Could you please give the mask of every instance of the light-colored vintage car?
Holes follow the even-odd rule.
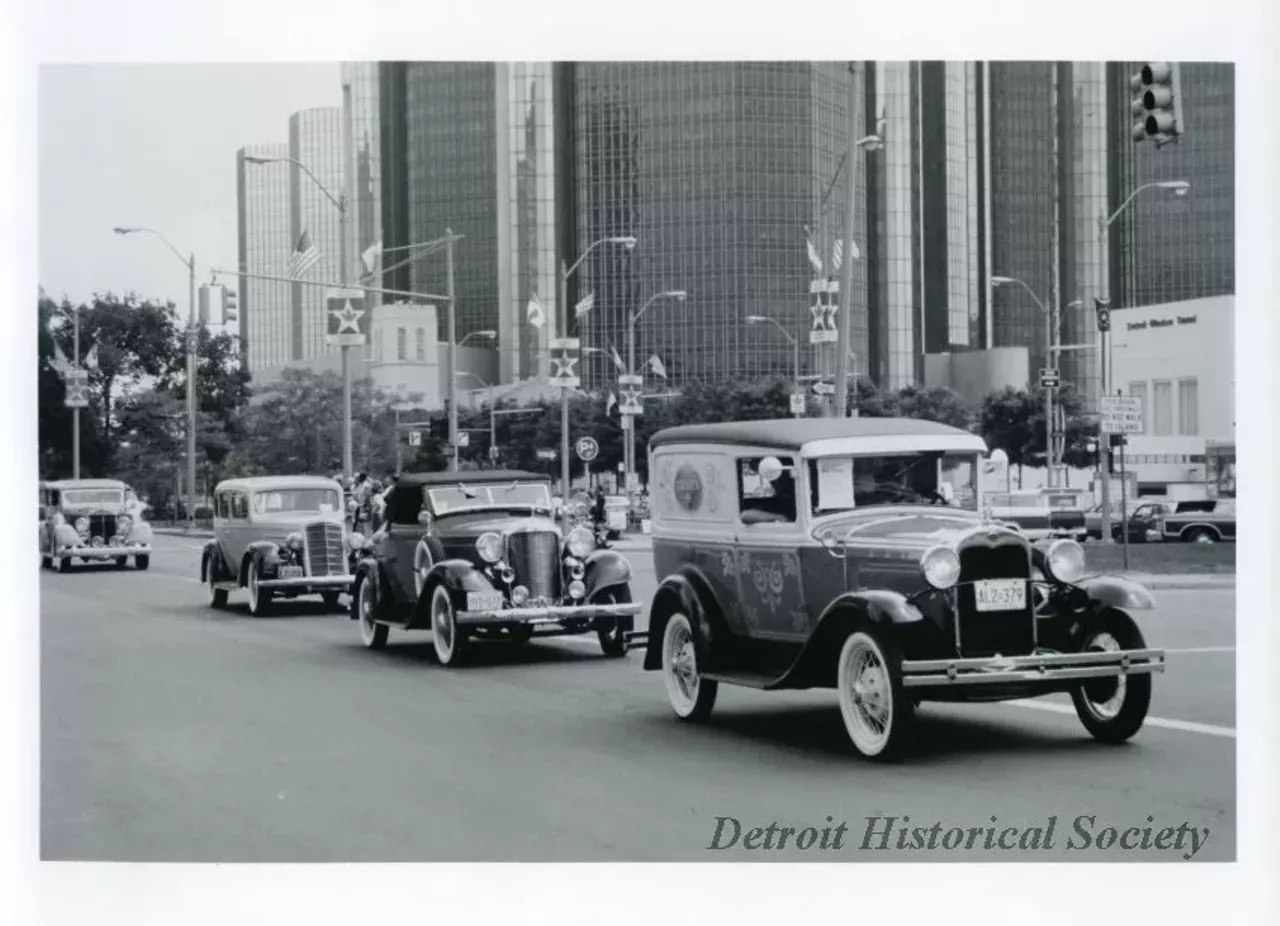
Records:
[[[684,426],[659,431],[650,442],[653,554],[660,585],[651,604],[647,634],[629,634],[628,643],[648,646],[644,668],[661,672],[673,711],[688,722],[708,719],[721,682],[765,689],[835,688],[847,735],[860,754],[879,759],[890,757],[906,742],[915,708],[922,701],[997,701],[1069,692],[1084,728],[1101,741],[1115,743],[1131,738],[1145,721],[1152,690],[1151,673],[1164,671],[1164,652],[1148,648],[1130,611],[1154,607],[1149,591],[1129,579],[1089,574],[1081,544],[1068,539],[1035,543],[981,508],[984,441],[971,433],[928,421],[886,418],[772,420]]]
[[[343,493],[339,483],[325,476],[274,476],[225,480],[217,485],[214,495],[214,538],[205,545],[201,560],[201,580],[208,588],[211,606],[225,608],[230,592],[242,588],[247,590],[250,613],[258,617],[268,612],[273,598],[319,594],[329,608],[337,608],[340,594],[348,591],[353,580],[349,567],[349,550],[363,546],[364,539],[347,533],[344,522]]]
[[[84,563],[114,562],[116,567],[125,568],[131,556],[138,570],[148,570],[151,551],[152,530],[142,519],[143,506],[131,488],[121,481],[108,479],[85,479],[42,482],[39,487],[40,524],[39,543],[42,566],[61,572],[68,571],[76,559]]]

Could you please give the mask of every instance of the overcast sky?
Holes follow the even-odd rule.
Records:
[[[143,297],[169,300],[187,308],[187,272],[163,243],[149,236],[116,237],[111,230],[116,225],[154,227],[184,253],[196,253],[198,283],[208,282],[208,267],[234,268],[237,260],[235,152],[245,144],[288,141],[288,116],[299,109],[341,105],[340,66],[333,64],[158,64],[56,65],[41,67],[39,82],[39,281],[53,298],[87,299],[93,292],[134,290]]]

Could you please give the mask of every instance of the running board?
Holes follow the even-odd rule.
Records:
[[[706,672],[701,674],[701,678],[734,685],[764,690],[774,688],[779,679],[778,675],[744,672]]]

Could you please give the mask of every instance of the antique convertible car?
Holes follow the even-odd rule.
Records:
[[[113,561],[118,568],[124,568],[131,556],[137,569],[146,570],[149,566],[152,536],[151,528],[142,519],[142,506],[130,488],[123,482],[107,479],[47,481],[39,486],[40,520],[39,543],[42,566],[60,572],[70,570],[74,558],[86,563]]]
[[[402,475],[382,498],[374,519],[379,525],[367,542],[357,566],[350,617],[357,620],[365,647],[384,647],[390,627],[432,631],[435,652],[442,666],[454,665],[470,640],[487,638],[522,643],[534,637],[595,632],[606,656],[625,655],[625,639],[641,606],[631,603],[629,562],[619,553],[596,549],[593,533],[585,527],[560,526],[551,518],[552,502],[547,477],[512,470]]]
[[[651,441],[654,559],[660,585],[651,605],[648,634],[629,634],[628,645],[647,645],[645,669],[661,671],[672,708],[685,721],[708,718],[721,681],[769,690],[834,686],[849,739],[863,756],[888,759],[905,743],[916,706],[923,701],[994,701],[1068,692],[1086,729],[1099,740],[1116,744],[1136,734],[1145,720],[1151,695],[1151,673],[1164,671],[1164,651],[1149,649],[1129,612],[1155,606],[1147,589],[1124,578],[1088,575],[1082,547],[1072,539],[1031,542],[1024,534],[978,511],[984,444],[978,436],[940,424],[909,419],[782,420],[683,426],[660,431]]]
[[[350,548],[364,547],[364,538],[345,532],[341,485],[330,478],[311,476],[272,476],[225,480],[216,486],[214,501],[214,538],[205,545],[201,560],[201,581],[206,584],[212,608],[224,608],[230,591],[246,588],[250,612],[256,617],[268,613],[274,596],[289,598],[319,593],[327,607],[337,608],[340,594],[349,590],[353,579],[348,568]]]

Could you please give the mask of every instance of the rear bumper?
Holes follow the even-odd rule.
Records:
[[[61,556],[70,556],[82,558],[112,558],[121,556],[142,555],[149,555],[152,551],[151,545],[101,546],[78,545],[76,546],[62,548],[56,555]]]
[[[473,625],[516,623],[533,625],[559,623],[576,620],[587,620],[601,618],[612,618],[633,617],[641,613],[641,604],[614,604],[553,607],[519,608],[478,611],[461,611],[455,616],[458,624]]]
[[[1015,684],[1160,673],[1165,670],[1165,652],[1156,648],[1114,652],[1094,652],[1070,654],[1050,653],[1016,657],[903,661],[902,666],[903,686],[907,688]]]
[[[339,576],[311,577],[304,576],[295,578],[275,579],[262,579],[257,583],[260,589],[296,588],[303,587],[328,590],[349,588],[356,578],[351,575],[341,575]]]

